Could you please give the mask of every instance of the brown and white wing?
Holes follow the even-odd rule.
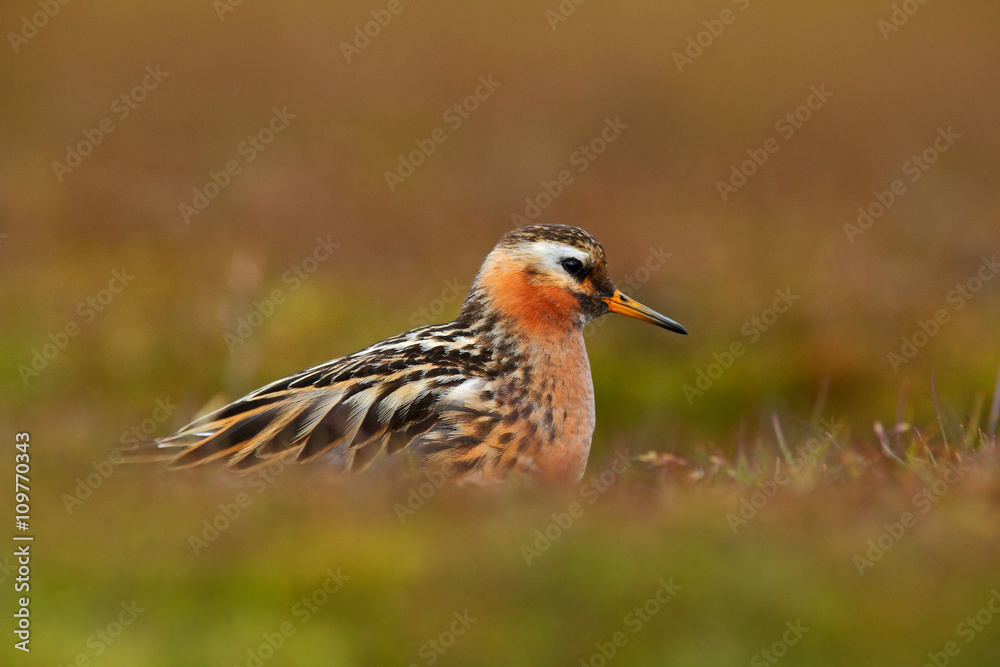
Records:
[[[248,469],[290,456],[303,463],[334,450],[348,470],[364,470],[379,453],[393,454],[428,432],[453,433],[461,420],[483,418],[472,413],[463,417],[465,402],[449,398],[459,386],[478,383],[488,358],[455,354],[454,334],[441,325],[406,333],[346,357],[301,372],[264,387],[235,402],[192,423],[174,435],[139,445],[128,452],[132,459],[170,461],[173,467],[187,467],[221,460],[234,469]]]

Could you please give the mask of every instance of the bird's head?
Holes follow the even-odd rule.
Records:
[[[579,329],[595,318],[610,311],[645,321],[678,333],[688,333],[681,325],[632,299],[617,290],[608,275],[603,248],[589,233],[574,226],[541,224],[519,228],[507,233],[485,259],[463,308],[461,318],[473,321],[494,313],[529,330],[543,332],[555,329]]]

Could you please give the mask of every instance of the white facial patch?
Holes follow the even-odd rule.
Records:
[[[519,249],[539,271],[553,275],[567,275],[564,269],[560,263],[567,258],[576,258],[585,265],[592,263],[588,253],[575,247],[552,241],[535,241]]]

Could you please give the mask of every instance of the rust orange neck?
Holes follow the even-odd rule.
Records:
[[[560,287],[533,283],[532,276],[505,253],[497,252],[478,278],[494,309],[514,323],[526,334],[533,337],[547,338],[576,331],[580,328],[577,313],[579,306],[575,297]]]

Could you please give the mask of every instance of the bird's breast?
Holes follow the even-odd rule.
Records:
[[[525,448],[533,467],[544,477],[576,482],[583,475],[588,457],[595,423],[595,410],[593,386],[588,358],[581,334],[577,331],[565,336],[554,336],[545,340],[533,342],[527,349],[524,383],[524,400],[522,406],[513,408],[522,412],[527,410]]]

